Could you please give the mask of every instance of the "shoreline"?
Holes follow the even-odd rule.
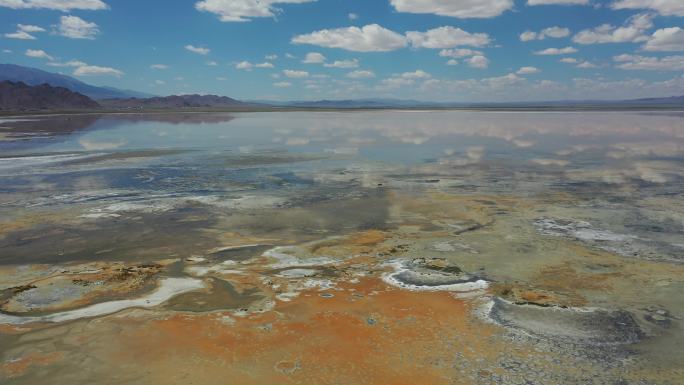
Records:
[[[266,107],[207,108],[161,109],[124,110],[118,109],[55,110],[13,111],[0,111],[0,117],[7,118],[13,118],[43,116],[79,115],[120,115],[184,113],[253,113],[276,112],[363,112],[386,111],[429,112],[455,111],[474,112],[563,112],[567,113],[576,112],[684,112],[684,106],[547,106],[526,106],[522,107],[512,106],[479,106],[457,107],[357,107],[350,108],[308,107]]]

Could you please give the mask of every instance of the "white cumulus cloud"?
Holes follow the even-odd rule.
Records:
[[[44,28],[38,26],[32,25],[17,24],[17,31],[12,33],[7,33],[4,35],[6,38],[26,40],[34,40],[37,38],[34,36],[30,33],[42,32],[46,32]]]
[[[473,50],[471,49],[462,48],[458,49],[444,49],[439,52],[439,56],[443,57],[458,58],[469,57],[467,56],[483,55],[482,51]]]
[[[525,67],[521,67],[516,73],[516,74],[521,75],[535,74],[541,72],[541,70],[535,67],[531,66],[523,66]]]
[[[552,38],[560,38],[569,36],[570,32],[571,31],[567,28],[555,26],[554,27],[550,27],[545,29],[540,32],[546,36]]]
[[[101,76],[103,75],[119,77],[123,75],[122,71],[109,67],[96,66],[90,65],[81,66],[76,68],[76,70],[72,73],[76,76]]]
[[[371,24],[361,27],[352,27],[332,29],[325,29],[302,35],[295,36],[291,41],[296,44],[308,44],[331,48],[339,48],[351,51],[362,52],[384,52],[396,50],[405,47],[407,44],[406,37],[388,29],[384,28],[377,24]]]
[[[482,82],[490,86],[490,87],[497,88],[509,86],[518,84],[525,81],[525,78],[520,77],[513,73],[509,73],[509,74],[502,76],[482,79]]]
[[[60,22],[56,27],[56,32],[62,36],[74,39],[94,39],[99,32],[99,29],[96,23],[86,21],[76,16],[70,15],[60,17]]]
[[[307,71],[291,70],[283,70],[283,73],[286,77],[291,78],[304,78],[309,77],[309,73]]]
[[[413,0],[390,0],[391,5],[399,12],[426,14],[434,14],[442,16],[447,16],[459,18],[492,18],[500,15],[514,6],[513,0]]]
[[[617,0],[610,5],[614,9],[649,9],[655,11],[664,16],[684,16],[684,1],[680,0]]]
[[[53,60],[53,57],[43,50],[26,49],[25,54],[28,57],[37,58],[41,58],[51,60]]]
[[[87,66],[87,63],[77,60],[69,60],[71,61],[63,62],[51,62],[47,63],[48,66],[59,67],[76,67]]]
[[[285,82],[279,82],[273,83],[273,86],[277,88],[286,88],[291,86],[292,84],[289,82],[283,81]]]
[[[405,72],[399,75],[401,77],[407,79],[423,79],[430,78],[432,75],[420,69],[412,72]]]
[[[331,63],[325,63],[324,65],[325,67],[334,68],[355,68],[359,67],[359,60],[357,59],[350,59],[348,60],[337,60]]]
[[[643,70],[666,71],[684,71],[684,56],[680,55],[675,56],[657,57],[649,57],[637,55],[624,54],[616,56],[612,59],[618,63],[615,67],[626,70]]]
[[[17,24],[17,29],[20,31],[28,32],[32,33],[39,32],[43,32],[47,31],[43,28],[38,26],[33,25]]]
[[[616,27],[609,24],[604,24],[592,29],[583,30],[579,32],[573,37],[573,41],[579,44],[623,43],[626,42],[640,42],[645,41],[649,38],[645,35],[645,31],[653,26],[653,15],[649,14],[638,14],[629,18],[622,27]]]
[[[488,45],[490,42],[489,36],[485,33],[469,33],[459,28],[455,28],[450,26],[443,26],[423,32],[413,31],[406,32],[406,37],[413,47],[420,48],[429,48],[436,49],[451,48],[459,46],[469,46],[480,47]]]
[[[569,46],[568,47],[560,48],[549,48],[542,50],[534,52],[535,55],[559,55],[570,54],[578,52],[578,50],[573,47]]]
[[[316,52],[309,52],[311,53],[307,53],[302,63],[309,64],[321,64],[325,62],[326,60],[325,56],[320,53]]]
[[[577,68],[586,69],[591,69],[599,67],[595,64],[585,60],[581,62],[576,65]]]
[[[422,70],[418,69],[418,70],[411,72],[406,72],[399,74],[394,74],[392,77],[382,80],[382,85],[386,88],[397,88],[403,86],[407,86],[415,84],[417,80],[425,80],[430,79],[432,75]]]
[[[69,11],[74,9],[87,10],[99,10],[108,9],[107,4],[100,0],[0,0],[0,7],[5,7],[15,9],[47,9],[65,11]]]
[[[207,48],[202,47],[198,47],[191,45],[186,45],[184,48],[189,51],[198,54],[203,55],[207,55],[211,50]]]
[[[383,79],[382,81],[382,85],[388,88],[397,88],[402,86],[406,86],[415,84],[415,80],[411,79],[407,79],[399,77],[393,77],[391,78]]]
[[[528,41],[537,40],[538,38],[538,33],[533,31],[526,31],[522,33],[521,33],[519,37],[520,40],[524,42]]]
[[[542,30],[538,32],[530,31],[526,31],[521,34],[519,38],[523,41],[542,40],[548,37],[551,38],[561,38],[566,37],[570,35],[570,30],[567,28],[554,26]]]
[[[588,5],[590,0],[528,0],[526,4],[532,6],[545,5]]]
[[[349,72],[346,76],[353,79],[370,78],[375,77],[375,73],[373,71],[367,70],[357,70],[355,71]]]
[[[489,59],[482,55],[476,55],[471,57],[464,60],[470,67],[474,68],[483,69],[488,68],[489,64]]]
[[[13,39],[28,40],[34,40],[37,38],[36,37],[26,32],[22,31],[15,31],[17,32],[7,33],[3,35],[7,38]]]
[[[220,20],[224,22],[245,22],[249,21],[253,18],[264,17],[273,17],[282,10],[276,7],[279,4],[297,4],[311,2],[316,0],[204,0],[196,3],[195,8],[200,11],[212,13],[218,15]]]
[[[235,66],[236,69],[243,70],[250,70],[253,68],[253,64],[247,61],[244,61],[237,63]]]
[[[575,68],[588,69],[597,68],[598,66],[597,65],[586,60],[580,60],[576,58],[571,57],[567,57],[559,60],[559,62],[569,64],[574,64]]]
[[[684,29],[677,27],[670,27],[656,30],[645,44],[644,43],[643,49],[647,51],[684,51]]]

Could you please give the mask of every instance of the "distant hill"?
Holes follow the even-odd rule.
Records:
[[[622,102],[626,103],[646,105],[652,104],[659,105],[671,105],[680,106],[684,107],[684,95],[680,96],[676,96],[657,98],[648,98],[623,101]]]
[[[0,84],[0,110],[9,110],[13,111],[24,110],[41,110],[45,109],[56,110],[68,110],[95,109],[101,107],[98,103],[83,94],[77,93],[63,87],[54,87],[48,84],[33,86],[28,85],[22,82],[1,81]]]
[[[534,109],[557,108],[564,109],[580,108],[585,109],[600,108],[684,108],[684,96],[678,96],[624,100],[560,100],[521,102],[484,102],[480,103],[464,102],[443,102],[410,100],[387,98],[371,98],[335,100],[289,101],[240,101],[229,97],[212,95],[175,95],[160,97],[133,91],[107,87],[92,86],[72,77],[45,71],[38,69],[11,64],[0,64],[0,81],[21,82],[32,86],[47,84],[54,87],[62,87],[96,100],[104,107],[119,109],[168,109],[191,108],[271,107],[324,109],[387,108],[457,108]]]
[[[29,85],[33,85],[48,84],[55,87],[63,87],[82,94],[96,100],[114,98],[149,97],[153,95],[128,90],[123,90],[111,87],[103,87],[93,86],[69,76],[45,71],[38,69],[11,64],[0,64],[0,81],[22,82]]]
[[[366,99],[327,100],[301,101],[255,101],[255,102],[274,106],[285,107],[308,108],[392,108],[415,107],[424,107],[447,106],[444,103],[428,102],[413,100],[394,99],[390,98],[382,99],[376,99],[368,98]]]
[[[103,106],[110,108],[143,109],[190,108],[207,107],[205,108],[216,107],[229,107],[254,106],[255,104],[246,103],[224,96],[191,94],[193,95],[174,95],[163,97],[141,98],[113,99],[101,100]]]
[[[371,99],[325,100],[301,101],[258,101],[258,102],[278,107],[303,108],[330,108],[341,109],[348,108],[352,109],[357,108],[573,108],[586,107],[590,108],[629,107],[684,107],[684,96],[674,96],[670,97],[621,100],[560,100],[524,102],[490,102],[476,103],[462,102],[458,103],[409,100],[397,99]]]

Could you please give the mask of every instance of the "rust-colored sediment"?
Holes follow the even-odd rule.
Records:
[[[474,358],[492,358],[496,351],[489,339],[495,328],[469,323],[468,304],[444,292],[421,293],[392,289],[377,278],[365,278],[356,284],[342,283],[332,297],[326,298],[316,291],[307,291],[291,302],[279,303],[275,311],[241,318],[233,317],[226,323],[225,314],[207,314],[199,315],[177,314],[165,319],[148,321],[145,326],[125,331],[111,357],[122,366],[144,362],[151,378],[145,380],[156,383],[178,383],[177,371],[168,371],[179,363],[192,361],[192,365],[184,365],[197,383],[210,383],[212,378],[229,378],[236,384],[294,383],[341,384],[358,383],[427,384],[460,383],[451,363],[457,351]]]
[[[23,375],[31,366],[42,366],[50,364],[60,360],[63,356],[63,352],[53,352],[49,353],[34,353],[28,354],[20,358],[5,362],[0,365],[0,380],[2,377],[11,378]]]

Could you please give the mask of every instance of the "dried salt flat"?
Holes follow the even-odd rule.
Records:
[[[227,260],[220,263],[212,265],[195,265],[187,267],[183,270],[188,274],[199,277],[205,276],[211,273],[224,274],[244,274],[243,271],[231,268],[230,267],[239,264],[236,262],[231,260]]]
[[[159,213],[166,212],[183,207],[189,204],[201,204],[215,207],[223,209],[240,210],[245,210],[277,207],[286,204],[287,201],[283,198],[270,196],[256,196],[224,197],[208,195],[193,195],[164,194],[160,195],[154,195],[137,197],[133,200],[126,200],[91,209],[86,213],[81,216],[85,218],[96,218],[117,217],[124,213],[136,212],[147,213]]]
[[[619,234],[606,230],[594,228],[589,222],[582,221],[557,220],[550,218],[539,218],[534,222],[541,234],[556,236],[568,236],[576,238],[583,241],[625,242],[639,238],[632,235]]]
[[[337,260],[327,257],[319,257],[307,258],[303,259],[287,252],[297,251],[298,247],[288,246],[278,246],[264,252],[262,256],[274,259],[278,262],[270,264],[269,267],[279,269],[277,268],[300,267],[315,266],[330,265],[338,262]]]
[[[71,153],[69,154],[41,155],[31,156],[24,156],[6,157],[0,158],[0,170],[6,170],[17,169],[26,167],[37,166],[84,159],[104,155],[101,153],[93,153],[89,154],[77,153]]]
[[[0,324],[7,324],[16,325],[41,322],[48,322],[53,323],[71,321],[83,318],[87,318],[100,316],[115,313],[125,309],[137,307],[148,308],[160,305],[174,296],[199,289],[205,288],[205,283],[199,279],[187,278],[167,278],[160,280],[158,288],[147,296],[135,299],[129,299],[106,302],[91,305],[83,308],[51,314],[43,316],[25,317],[4,314],[0,314]]]

